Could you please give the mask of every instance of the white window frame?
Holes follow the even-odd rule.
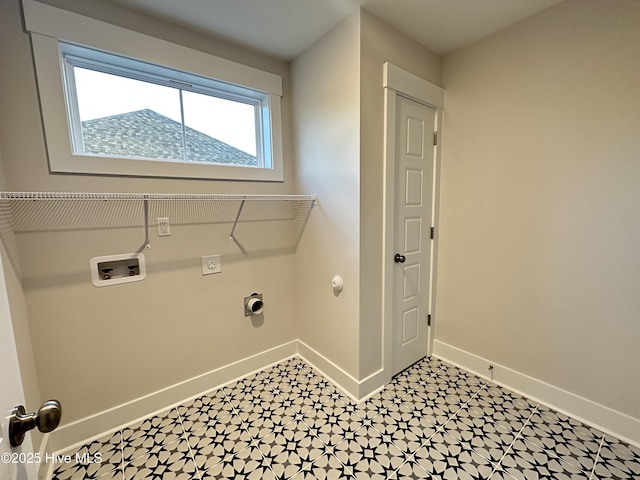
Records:
[[[31,35],[50,168],[51,172],[68,173],[137,176],[262,181],[283,181],[283,166],[281,112],[282,78],[278,75],[241,64],[96,20],[32,0],[23,0],[26,26]],[[268,98],[268,110],[263,108],[263,120],[271,126],[265,130],[264,148],[271,151],[269,168],[231,165],[179,162],[163,160],[73,154],[71,133],[73,128],[68,117],[64,86],[63,55],[60,44],[78,45],[182,72],[265,93]]]

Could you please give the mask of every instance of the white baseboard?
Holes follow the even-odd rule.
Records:
[[[359,401],[373,393],[390,380],[382,369],[360,381],[327,358],[301,341],[295,340],[219,368],[93,415],[62,426],[48,436],[47,451],[64,452],[147,417],[156,414],[232,382],[292,356],[298,355],[315,368],[355,401]]]
[[[353,399],[357,401],[359,397],[359,381],[343,369],[302,341],[298,340],[298,352],[303,359],[318,370],[340,388]]]
[[[52,448],[58,452],[63,452],[132,423],[164,410],[219,387],[297,354],[299,341],[295,340],[227,365],[147,395],[90,416],[62,426],[50,434],[48,449]]]
[[[481,377],[490,380],[487,368],[489,364],[493,365],[493,382],[528,397],[553,409],[577,419],[596,428],[637,446],[640,446],[640,420],[547,383],[481,357],[436,340],[434,341],[433,356],[472,372]]]
[[[45,436],[40,450],[63,452],[113,431],[213,390],[297,354],[315,368],[355,401],[362,401],[390,381],[390,375],[382,369],[362,380],[358,380],[335,363],[300,340],[295,340],[211,371],[123,404],[66,425]],[[433,355],[489,380],[487,365],[493,364],[493,382],[501,385],[635,445],[640,446],[640,419],[637,419],[491,361],[439,341],[434,341]],[[41,468],[40,478],[49,476]]]
[[[358,380],[329,359],[300,340],[295,340],[211,371],[115,407],[63,426],[45,437],[40,450],[63,452],[130,424],[184,402],[290,357],[298,355],[314,367],[355,401],[360,401],[374,393],[382,386],[390,381],[390,375],[382,369],[362,380]],[[504,366],[439,341],[434,341],[434,356],[472,372],[489,380],[487,365],[492,364],[494,382],[593,426],[632,444],[640,446],[640,420],[629,416]],[[47,473],[40,471],[40,478],[47,477]]]
[[[301,357],[327,377],[342,390],[350,396],[354,401],[358,402],[369,396],[376,391],[382,386],[390,381],[391,375],[381,369],[362,380],[358,380],[326,357],[302,341],[298,339],[298,351]]]

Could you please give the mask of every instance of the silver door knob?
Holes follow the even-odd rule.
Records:
[[[59,425],[61,418],[61,404],[56,400],[47,400],[40,408],[37,413],[27,413],[23,405],[17,406],[13,409],[9,418],[9,437],[11,446],[16,447],[22,444],[26,433],[33,428],[37,427],[40,432],[47,433],[52,431]]]

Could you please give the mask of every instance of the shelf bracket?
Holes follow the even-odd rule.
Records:
[[[245,201],[245,199],[243,199],[240,204],[238,211],[236,215],[232,229],[230,233],[229,240],[233,242],[236,242],[234,235],[235,230],[241,214],[244,207]]]
[[[147,197],[145,196],[143,203],[144,218],[145,232],[145,239],[143,245],[144,249],[150,249],[151,245],[149,239],[149,207],[148,203],[149,201]]]

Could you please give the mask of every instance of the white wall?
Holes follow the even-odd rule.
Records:
[[[446,88],[439,270],[436,321],[438,339],[639,418],[637,369],[639,262],[635,241],[640,231],[638,150],[639,101],[637,93],[640,15],[636,1],[569,0],[446,58],[443,71],[438,57],[366,12],[355,12],[292,63],[288,65],[112,4],[88,0],[47,0],[56,5],[282,75],[284,82],[283,114],[285,182],[264,184],[229,182],[49,175],[28,38],[22,31],[17,0],[0,3],[0,64],[12,67],[0,69],[0,146],[4,152],[5,189],[24,190],[238,193],[318,193],[319,198],[296,253],[267,252],[246,256],[226,241],[228,226],[176,226],[170,239],[152,238],[153,248],[146,253],[150,276],[142,283],[97,289],[89,284],[88,261],[91,256],[127,252],[140,245],[140,231],[128,229],[28,234],[19,237],[22,278],[15,277],[15,298],[27,307],[18,317],[28,318],[42,396],[61,399],[67,421],[81,418],[298,337],[357,382],[375,371],[381,364],[382,142],[382,63],[387,60]],[[266,295],[265,323],[257,325],[242,317],[241,297],[257,289]],[[223,275],[200,277],[199,256],[223,253]],[[335,273],[344,277],[345,290],[335,296],[329,282]]]
[[[19,235],[21,280],[26,305],[37,374],[43,398],[59,398],[64,408],[64,424],[110,408],[297,338],[294,254],[290,252],[250,249],[246,255],[228,241],[230,224],[174,225],[171,237],[160,239],[151,232],[152,249],[144,251],[147,262],[147,277],[143,282],[100,288],[91,285],[88,261],[94,256],[129,253],[140,247],[144,235],[141,228],[101,228],[82,231],[36,231]],[[0,27],[2,38],[0,53],[0,140],[8,189],[30,191],[80,191],[186,193],[293,193],[292,177],[290,101],[288,65],[117,6],[91,1],[78,2],[70,0],[51,2],[71,8],[86,9],[101,19],[202,50],[284,76],[283,118],[285,173],[284,183],[237,182],[61,175],[49,174],[28,35],[22,31],[18,0],[1,2]],[[244,317],[243,297],[255,291],[265,294],[264,322],[254,322]],[[201,276],[200,256],[222,253],[222,274],[205,277]],[[261,238],[267,246],[271,236],[268,230]]]
[[[359,154],[360,64],[359,13],[358,11],[329,32],[294,61],[291,66],[297,188],[301,192],[316,192],[320,203],[314,210],[296,254],[300,339],[353,377],[358,377],[360,275],[359,270],[360,213]],[[331,279],[335,274],[342,275],[345,289],[339,296],[334,295],[331,285]]]
[[[301,308],[300,319],[302,340],[360,381],[382,369],[382,297],[383,182],[384,94],[382,83],[384,61],[390,61],[431,81],[440,82],[441,70],[440,57],[364,10],[356,12],[326,35],[294,61],[292,66],[294,130],[296,146],[296,173],[300,190],[318,192],[321,200],[311,219],[298,253],[298,291]],[[334,296],[329,283],[333,274],[343,275],[346,289],[340,296]]]
[[[633,0],[568,0],[443,59],[446,94],[442,183],[440,248],[435,339],[503,365],[636,418],[640,418],[640,354],[640,295],[640,200],[640,92],[640,3]]]

